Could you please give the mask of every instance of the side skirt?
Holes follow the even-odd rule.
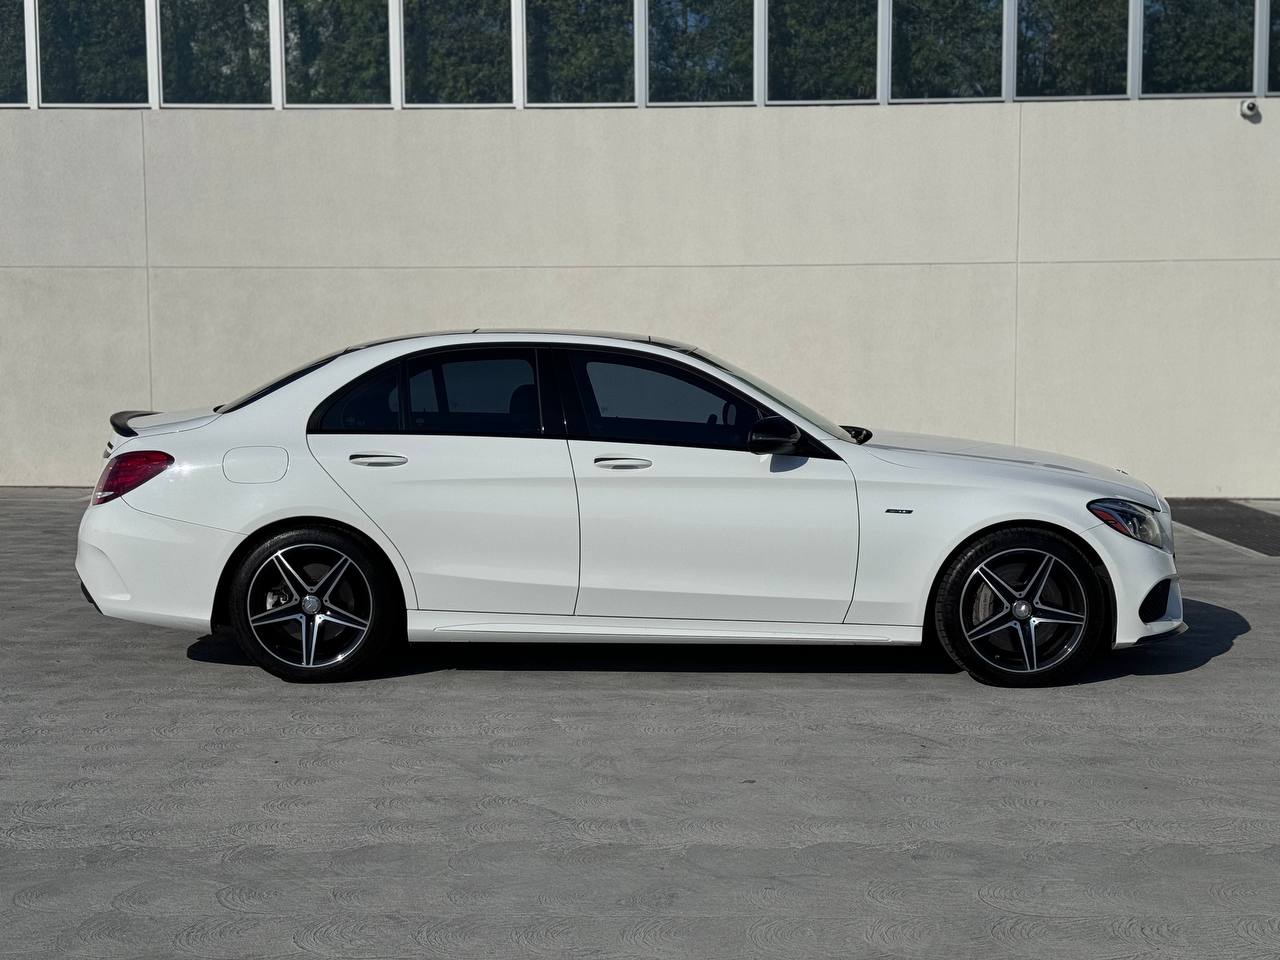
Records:
[[[501,614],[411,610],[407,612],[408,639],[413,642],[470,641],[512,642],[629,642],[862,644],[919,646],[923,640],[921,626],[794,623],[784,622],[647,619],[547,615]]]

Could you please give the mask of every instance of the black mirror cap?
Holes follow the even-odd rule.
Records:
[[[789,455],[794,453],[798,450],[802,437],[800,429],[782,417],[770,416],[762,419],[754,425],[748,439],[748,450],[754,454]]]

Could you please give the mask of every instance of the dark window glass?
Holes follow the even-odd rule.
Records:
[[[319,428],[321,432],[358,433],[392,433],[400,431],[399,362],[394,362],[377,369],[357,379],[332,401],[320,419]]]
[[[24,13],[23,0],[0,0],[0,103],[24,103],[27,97],[26,84]]]
[[[164,102],[178,104],[250,104],[269,103],[271,99],[267,0],[162,0],[160,7],[162,50],[162,85]]]
[[[894,0],[892,19],[892,97],[900,99],[988,98],[1001,96],[1003,14],[1001,0]]]
[[[656,102],[751,101],[753,94],[753,0],[649,0],[649,97]]]
[[[1254,5],[1252,0],[1146,0],[1143,40],[1143,92],[1155,94],[1170,93],[1246,93],[1252,89],[1252,58],[1254,39]]]
[[[511,57],[511,0],[404,0],[404,45],[406,101],[416,103],[482,104],[512,102]]]
[[[1019,19],[1017,92],[1019,96],[1055,96],[1070,97],[1125,94],[1127,87],[1128,0],[1019,0]]]
[[[39,0],[38,12],[41,100],[54,104],[146,104],[148,100],[144,0]]]
[[[696,373],[659,360],[608,353],[570,352],[570,365],[581,399],[587,435],[596,440],[735,449],[745,449],[750,430],[762,415],[757,405]]]
[[[1270,27],[1269,74],[1268,90],[1272,92],[1280,92],[1280,3],[1275,3],[1271,8],[1272,20]]]
[[[527,94],[530,103],[624,103],[634,101],[633,0],[526,0],[527,59]]]
[[[836,4],[823,0],[770,0],[768,7],[768,99],[777,101],[874,99],[876,95],[877,30],[877,0],[845,0]]]
[[[305,376],[325,365],[344,351],[337,351],[301,366],[234,400],[213,408],[216,412],[229,413],[248,405]]]
[[[451,351],[412,358],[408,361],[409,403],[408,429],[413,432],[435,434],[495,436],[538,436],[540,432],[539,394],[536,384],[534,353],[529,350],[486,350],[482,351]]]
[[[295,104],[387,104],[390,98],[388,38],[388,6],[385,0],[285,0],[284,9],[286,101]]]

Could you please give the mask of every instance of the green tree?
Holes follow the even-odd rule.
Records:
[[[38,6],[40,47],[41,99],[48,103],[112,103],[145,104],[148,99],[145,16],[143,0],[40,0]]]
[[[512,97],[511,55],[511,0],[404,0],[405,87],[407,100],[416,103],[452,103],[456,104],[509,103]]]
[[[753,95],[753,6],[751,0],[649,0],[649,98],[657,102],[751,101]]]
[[[166,103],[268,104],[271,99],[267,0],[162,0],[160,7],[163,91]]]
[[[634,99],[634,62],[632,0],[527,0],[526,13],[527,47],[527,88],[529,100],[535,103],[606,103],[627,102]]]
[[[1249,92],[1253,87],[1252,69],[1254,29],[1254,5],[1252,0],[1145,0],[1143,91],[1147,93],[1216,93]]]
[[[876,95],[877,33],[877,0],[770,0],[768,7],[768,76],[769,98],[776,101],[873,99]]]
[[[1017,93],[1023,96],[1084,96],[1125,94],[1127,87],[1128,0],[1021,0],[1019,7],[1019,31]]]
[[[1001,82],[1003,19],[1001,0],[895,0],[893,8],[892,39],[892,92],[894,97],[905,99],[998,97],[1002,95]]]
[[[0,103],[21,103],[26,101],[26,80],[24,18],[24,8],[22,0],[0,0]]]
[[[295,104],[387,104],[390,99],[388,32],[388,8],[386,0],[286,0],[284,7],[286,100]]]

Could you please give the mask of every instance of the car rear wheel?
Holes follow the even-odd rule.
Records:
[[[939,642],[950,656],[979,681],[1002,686],[1040,686],[1064,681],[1096,656],[1105,641],[1109,623],[1106,591],[1098,574],[1083,553],[1065,537],[1038,528],[1011,528],[984,535],[964,549],[952,562],[940,581],[933,614]]]
[[[395,605],[384,578],[383,567],[360,540],[337,530],[315,527],[275,534],[250,552],[235,573],[230,592],[230,619],[239,644],[248,657],[273,674],[292,681],[320,681],[346,678],[382,656],[397,619]]]

